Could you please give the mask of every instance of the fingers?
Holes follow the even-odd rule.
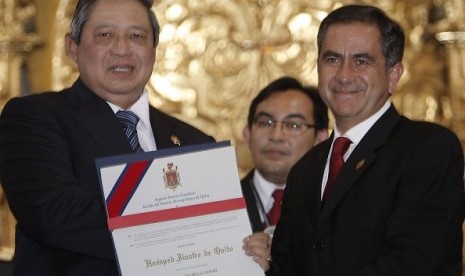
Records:
[[[261,252],[265,251],[270,248],[271,244],[271,237],[267,234],[263,232],[257,232],[251,235],[250,235],[243,239],[244,245],[243,243],[243,248],[247,255],[252,255],[252,251],[257,251]]]
[[[246,255],[251,257],[259,264],[261,268],[265,271],[269,269],[269,259],[271,255],[271,237],[267,234],[263,232],[259,232],[252,234],[243,239],[244,244],[243,245],[243,249]]]

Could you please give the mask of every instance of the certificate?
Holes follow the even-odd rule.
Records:
[[[242,251],[242,239],[252,233],[241,189],[234,149],[228,142],[206,144],[105,158],[96,160],[108,218],[108,225],[111,232],[121,275],[125,276],[164,275],[196,276],[205,275],[238,275],[249,276],[263,275],[263,270],[249,257]]]

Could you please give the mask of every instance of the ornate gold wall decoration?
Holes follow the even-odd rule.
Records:
[[[237,146],[239,160],[246,160],[248,153],[240,141],[245,121],[248,105],[256,93],[271,80],[283,75],[292,75],[308,83],[316,83],[315,61],[317,52],[314,38],[321,19],[326,15],[327,11],[336,8],[340,3],[328,1],[284,0],[200,0],[196,1],[168,0],[156,3],[155,9],[161,25],[160,44],[157,50],[157,61],[149,86],[151,102],[157,107],[195,125],[220,140],[229,139]],[[70,14],[75,4],[75,0],[70,1],[61,1],[59,7],[60,23],[56,41],[54,78],[57,82],[57,88],[68,86],[76,77],[75,70],[64,57],[62,38],[66,30],[61,22],[69,22]],[[250,167],[250,161],[239,162],[240,167]]]
[[[451,117],[451,126],[457,133],[462,144],[465,145],[465,69],[465,32],[442,32],[437,34],[438,40],[445,44],[447,48],[447,60],[449,64],[448,68],[450,100],[452,113]]]
[[[15,221],[9,210],[8,205],[4,196],[2,189],[0,189],[0,234],[0,261],[8,261],[12,259],[14,252],[15,243],[14,242],[14,231],[16,222]]]
[[[263,0],[167,0],[156,4],[155,10],[162,26],[160,45],[157,50],[157,61],[149,86],[151,102],[157,107],[197,126],[220,140],[229,139],[236,145],[241,174],[251,166],[248,151],[241,141],[241,135],[245,122],[248,105],[257,92],[270,81],[282,75],[290,75],[298,78],[308,84],[316,84],[316,34],[321,19],[330,11],[343,4],[350,3],[375,4],[395,16],[399,21],[412,19],[403,25],[418,28],[409,36],[412,43],[421,54],[423,42],[420,37],[428,23],[421,12],[415,17],[406,17],[414,11],[423,11],[427,14],[428,4],[421,1],[348,1]],[[57,14],[57,35],[54,54],[54,77],[55,89],[70,85],[77,75],[76,70],[65,56],[63,38],[67,30],[76,0],[64,0],[60,2]],[[411,99],[418,97],[417,89],[402,96],[402,86],[400,96],[394,97],[396,102],[410,112],[410,117],[433,120],[437,120],[438,95],[425,95],[421,105]],[[437,76],[437,67],[433,67],[431,74],[423,75],[428,80],[421,83],[434,83],[423,88],[441,88],[443,82],[434,80]],[[417,83],[409,83],[410,67],[406,65],[406,76],[403,81],[406,91]],[[406,60],[418,58],[414,51],[407,47]],[[418,24],[417,20],[422,20],[423,24]]]
[[[431,26],[438,23],[430,18],[452,10],[450,2],[415,0],[393,1],[383,0],[345,1],[267,0],[168,0],[156,3],[154,7],[162,27],[154,72],[148,86],[151,103],[161,109],[195,125],[220,140],[230,139],[237,148],[238,164],[242,174],[252,165],[247,150],[241,140],[242,129],[245,125],[248,105],[257,92],[270,81],[282,75],[290,75],[298,78],[307,84],[316,84],[316,34],[321,19],[331,10],[348,3],[374,4],[382,8],[405,27],[407,38],[405,57],[405,73],[399,88],[393,99],[397,107],[411,118],[438,122],[450,127],[451,108],[446,88],[445,62],[437,62],[436,56],[441,55],[437,42],[432,40]],[[58,7],[53,72],[54,90],[70,85],[78,73],[65,55],[63,37],[67,31],[76,0],[61,0]],[[461,18],[451,12],[450,18]],[[454,0],[459,3],[464,0]]]
[[[316,84],[316,44],[314,38],[321,19],[327,12],[338,4],[327,1],[244,0],[238,1],[178,1],[162,1],[155,9],[162,24],[161,41],[157,56],[158,60],[151,82],[154,91],[153,98],[155,105],[188,121],[192,122],[218,139],[231,139],[236,146],[241,172],[250,167],[247,150],[241,142],[242,130],[246,123],[248,105],[259,90],[272,80],[283,75],[292,75],[308,83]]]
[[[70,31],[70,25],[76,4],[78,0],[59,0],[55,18],[55,24],[53,27],[55,30],[55,36],[53,41],[49,41],[53,49],[52,68],[52,85],[51,89],[55,90],[59,90],[69,86],[75,81],[78,75],[77,70],[72,61],[67,56],[65,45],[65,34]]]
[[[438,56],[442,55],[440,46],[435,39],[432,30],[432,26],[436,23],[438,10],[432,1],[397,1],[391,13],[406,30],[406,47],[404,57],[404,63],[405,71],[400,86],[393,99],[397,107],[401,110],[403,114],[412,119],[425,120],[439,123],[450,126],[450,109],[449,102],[447,98],[446,81],[444,74],[446,63],[440,59],[438,62]]]
[[[34,25],[35,7],[32,1],[22,0],[23,1],[5,0],[0,0],[0,110],[9,98],[21,95],[21,74],[26,54],[32,50],[39,42],[38,38],[34,33]],[[0,187],[0,260],[10,260],[14,252],[14,229],[15,221],[9,210],[8,205],[4,196],[3,192]]]
[[[465,30],[465,19],[461,13],[465,7],[465,0],[363,0],[359,1],[303,0],[164,0],[155,2],[154,9],[160,21],[162,28],[154,72],[148,86],[151,104],[198,127],[220,140],[231,140],[237,149],[238,165],[242,174],[252,166],[247,149],[241,141],[242,130],[245,125],[249,103],[259,90],[269,82],[282,75],[290,75],[298,78],[307,84],[317,84],[316,65],[316,35],[320,22],[328,12],[344,4],[353,3],[372,4],[380,7],[397,20],[406,29],[405,74],[393,100],[401,112],[411,118],[438,122],[456,130],[464,143],[463,95],[464,88],[462,43],[456,43],[445,52],[444,47],[434,38],[437,32]],[[35,12],[33,0],[0,0],[0,110],[6,100],[19,94],[19,70],[24,58],[24,53],[30,50],[35,43],[31,32],[26,30]],[[55,37],[45,45],[53,51],[51,89],[58,90],[70,85],[77,77],[76,68],[66,56],[64,45],[64,34],[69,31],[69,25],[77,0],[50,0],[58,2],[54,30]],[[6,203],[0,192],[0,222],[4,228],[4,219],[1,214],[6,214]],[[455,69],[449,74],[448,56],[456,63],[450,65]],[[0,246],[5,243],[4,230],[0,234]]]
[[[436,34],[436,39],[444,45],[445,49],[446,74],[447,84],[445,87],[447,91],[447,97],[450,103],[450,126],[457,134],[463,146],[465,143],[465,17],[462,16],[465,9],[465,1],[461,0],[445,1],[447,0],[437,0],[436,5],[440,11],[443,11],[442,15],[431,30]]]
[[[4,106],[5,102],[11,97],[19,95],[21,90],[20,85],[20,72],[27,52],[30,52],[34,46],[38,44],[39,40],[33,31],[33,23],[35,12],[35,7],[32,1],[22,0],[23,1],[5,0],[0,0],[0,109]]]

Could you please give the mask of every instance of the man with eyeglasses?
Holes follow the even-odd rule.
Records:
[[[291,77],[282,77],[272,82],[260,91],[249,107],[248,123],[243,132],[244,142],[248,145],[255,167],[241,182],[243,194],[246,201],[248,214],[254,234],[244,238],[244,249],[246,254],[253,257],[260,265],[259,259],[269,259],[272,233],[280,214],[280,208],[282,192],[285,186],[287,176],[292,166],[309,150],[317,143],[325,140],[328,136],[328,115],[327,108],[321,99],[316,88],[305,87],[297,80]],[[267,266],[261,269],[268,270]]]

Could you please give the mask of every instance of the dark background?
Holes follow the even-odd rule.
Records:
[[[12,266],[10,262],[6,262],[0,261],[0,276],[11,276],[12,274]]]

